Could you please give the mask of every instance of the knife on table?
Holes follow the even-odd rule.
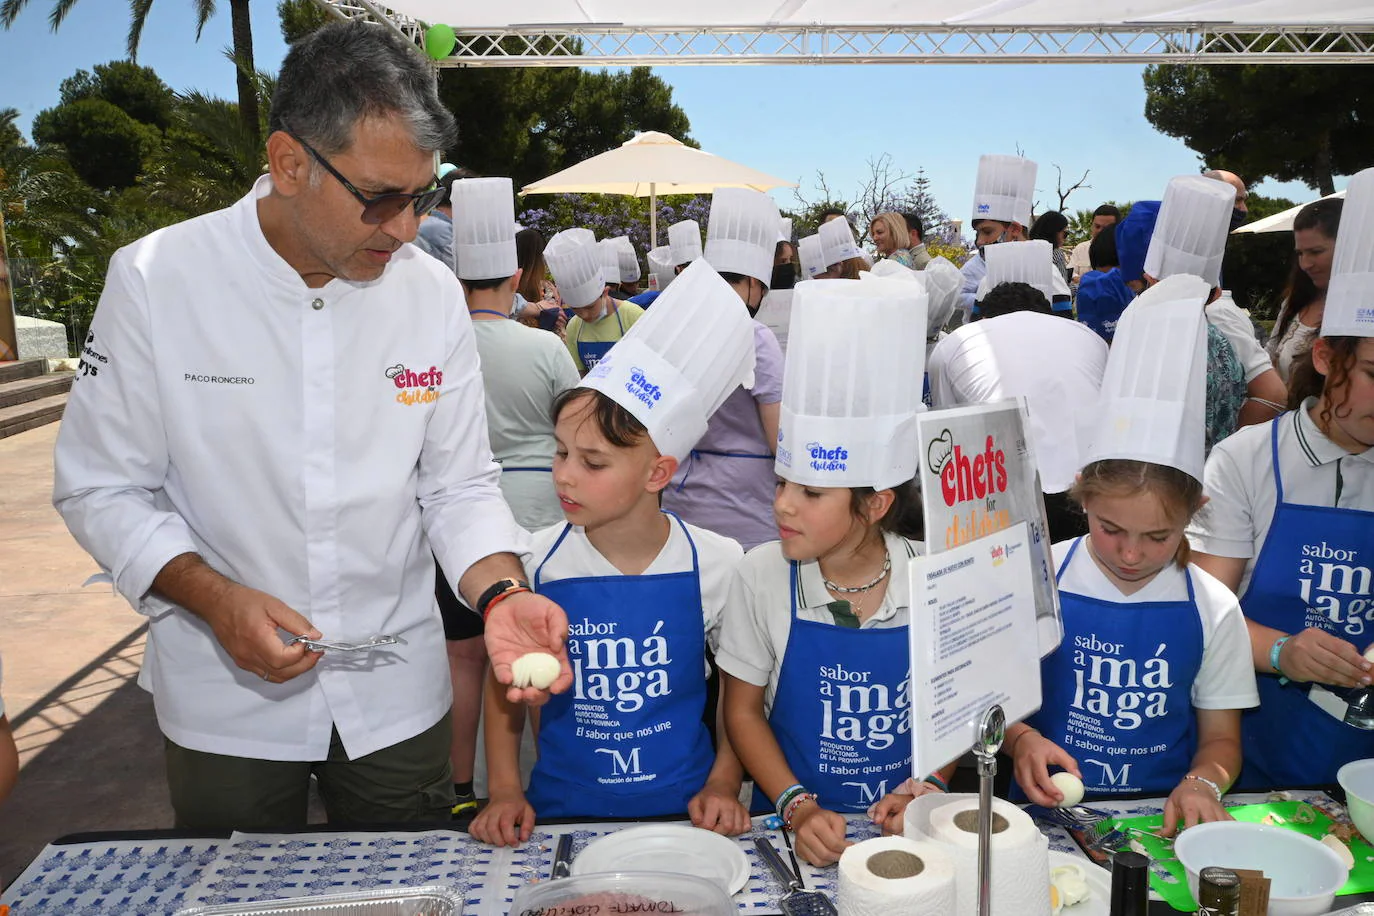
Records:
[[[572,852],[573,838],[571,833],[560,835],[556,848],[554,860],[551,872],[551,880],[569,877],[573,856]]]

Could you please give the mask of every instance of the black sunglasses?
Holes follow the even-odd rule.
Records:
[[[413,207],[417,218],[427,214],[444,200],[447,194],[447,189],[437,184],[425,190],[413,193],[395,192],[368,198],[317,151],[298,136],[287,132],[294,139],[340,183],[363,207],[362,222],[373,225],[383,223],[393,219],[409,205]]]

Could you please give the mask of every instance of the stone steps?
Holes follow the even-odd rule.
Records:
[[[0,439],[60,420],[75,374],[71,372],[47,373],[44,358],[0,364]]]

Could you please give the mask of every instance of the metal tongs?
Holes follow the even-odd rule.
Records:
[[[323,638],[313,639],[303,635],[294,637],[287,645],[301,644],[311,651],[321,652],[327,650],[342,652],[363,652],[390,645],[404,644],[404,640],[397,636],[381,634],[359,641],[328,640]]]

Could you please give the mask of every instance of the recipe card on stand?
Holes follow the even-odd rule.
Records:
[[[913,772],[919,776],[932,772],[963,755],[974,743],[983,714],[993,705],[1001,705],[1008,723],[1019,721],[1040,708],[1041,690],[1032,556],[1028,526],[1024,522],[933,556],[917,557],[910,565],[912,619],[910,624]]]

